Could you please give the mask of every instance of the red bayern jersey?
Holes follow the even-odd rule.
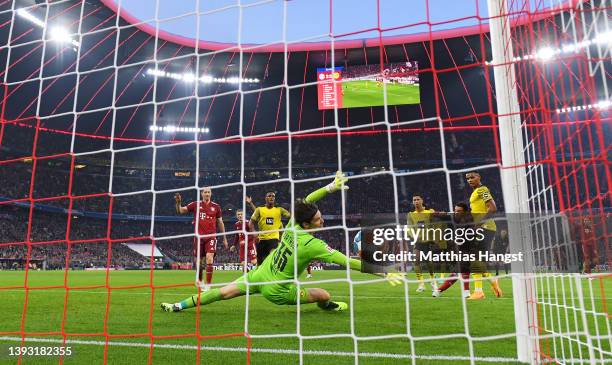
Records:
[[[235,228],[233,228],[237,231],[242,231],[243,229],[243,225],[247,232],[250,232],[248,224],[245,224],[244,221],[240,220],[235,223]],[[238,246],[240,241],[245,241],[245,236],[243,232],[240,232],[236,234],[234,244]],[[254,243],[255,237],[255,235],[249,235],[249,246]]]
[[[215,234],[217,231],[217,219],[222,218],[222,211],[220,205],[214,202],[210,201],[207,203],[201,201],[199,211],[198,211],[196,202],[192,202],[187,205],[188,212],[194,212],[194,217],[197,218],[198,224],[198,230],[200,235],[206,235]]]

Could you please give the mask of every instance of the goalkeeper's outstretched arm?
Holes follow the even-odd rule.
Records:
[[[318,189],[308,195],[304,200],[307,203],[315,203],[325,197],[329,193],[335,192],[341,190],[348,190],[348,186],[344,184],[349,180],[347,179],[342,172],[338,171],[334,180],[334,181],[325,186]]]

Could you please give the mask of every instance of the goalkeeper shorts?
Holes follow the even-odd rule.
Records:
[[[256,293],[261,293],[264,298],[273,303],[279,305],[296,305],[299,299],[302,304],[307,303],[307,290],[301,287],[298,293],[297,285],[288,283],[286,284],[252,284],[248,286],[249,294]],[[258,268],[242,276],[234,281],[243,294],[247,294],[247,286],[246,282],[252,283],[273,281],[278,279],[264,278]]]

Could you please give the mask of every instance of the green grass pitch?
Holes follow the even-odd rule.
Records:
[[[63,330],[74,353],[64,359],[64,364],[101,364],[105,355],[105,331],[110,335],[106,356],[108,364],[141,364],[150,361],[155,364],[179,364],[196,363],[197,334],[211,337],[201,340],[200,364],[233,364],[246,363],[247,340],[244,336],[220,338],[212,337],[228,334],[243,334],[247,325],[251,340],[250,364],[297,364],[301,348],[304,364],[354,364],[353,351],[359,352],[359,364],[412,364],[411,353],[416,354],[416,364],[469,364],[470,348],[465,332],[464,315],[458,283],[440,298],[432,298],[429,291],[417,295],[415,285],[409,282],[409,302],[405,302],[403,287],[392,287],[383,282],[367,283],[373,276],[351,272],[353,284],[353,328],[350,311],[339,313],[322,311],[314,305],[303,305],[298,316],[297,307],[273,305],[257,294],[249,297],[247,322],[245,297],[201,307],[199,312],[193,309],[178,313],[165,313],[158,308],[161,301],[175,302],[195,292],[192,271],[153,271],[116,271],[110,273],[109,283],[112,288],[109,300],[106,288],[95,288],[105,284],[105,272],[69,271],[66,278],[68,286],[90,286],[89,288],[69,291],[65,319],[63,315],[66,292],[63,271],[29,272],[28,283],[30,287],[60,286],[56,289],[29,290],[24,328],[32,339],[26,345],[49,346],[58,345]],[[514,321],[511,280],[506,277],[501,284],[506,296],[497,300],[486,287],[487,298],[483,301],[467,303],[468,331],[474,339],[472,350],[478,364],[490,363],[511,364],[516,356],[515,340],[510,336],[497,339],[478,339],[483,337],[513,334]],[[24,288],[1,289],[2,317],[0,324],[0,364],[18,362],[7,355],[8,346],[18,344],[25,294]],[[318,280],[345,278],[345,271],[314,271],[314,279],[301,278],[305,286],[315,286],[327,289],[335,299],[350,302],[350,288],[348,282],[311,283]],[[24,271],[0,271],[0,287],[23,286]],[[24,357],[22,364],[58,364],[58,357]],[[218,283],[234,280],[240,273],[216,271],[213,279]],[[151,348],[151,335],[156,336],[185,336],[171,339],[155,338]],[[299,332],[303,336],[301,343],[297,336],[269,337]],[[407,333],[415,337],[429,337],[412,342],[406,337]],[[576,352],[579,346],[568,341],[565,348],[573,347]],[[595,298],[597,309],[601,311],[602,300]],[[563,320],[555,328],[567,329]],[[350,336],[352,329],[359,338],[355,341]],[[107,301],[109,306],[107,322],[105,318]],[[457,335],[452,338],[439,338],[449,334]],[[163,287],[176,284],[185,284],[179,287]],[[612,288],[606,287],[607,295],[611,295]],[[371,336],[390,336],[390,338],[377,338]],[[558,320],[553,312],[551,319]]]
[[[382,85],[377,87],[377,82],[373,81],[359,80],[354,81],[347,81],[343,82],[343,94],[342,98],[343,102],[343,107],[348,108],[357,107],[380,106],[385,105],[384,100],[384,94]],[[387,96],[387,105],[416,104],[420,103],[420,96],[419,85],[399,84],[390,84],[386,84]]]

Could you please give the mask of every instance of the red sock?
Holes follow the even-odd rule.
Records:
[[[209,284],[212,282],[213,270],[213,265],[211,264],[206,264],[206,283]]]
[[[310,274],[311,274],[311,271],[312,269],[310,265],[308,265],[307,268],[307,273]]]
[[[442,292],[446,290],[451,286],[457,281],[457,275],[455,274],[451,274],[451,278],[447,279],[438,289],[441,293]]]
[[[463,284],[463,288],[465,291],[469,291],[470,289],[470,284],[468,280],[469,280],[470,273],[461,273],[462,278],[464,279]]]

